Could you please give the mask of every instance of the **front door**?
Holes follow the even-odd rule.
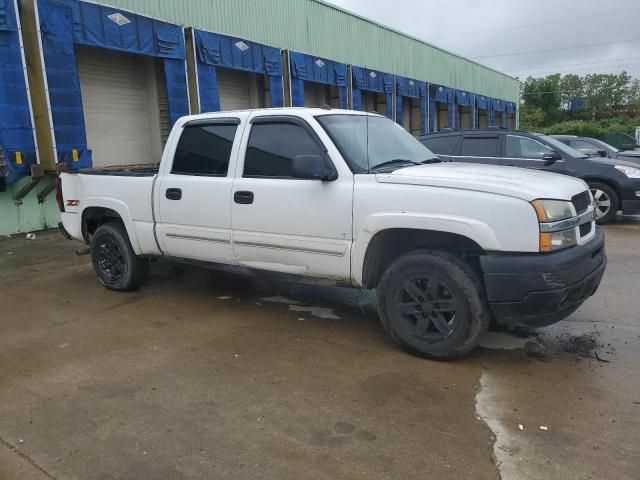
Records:
[[[352,237],[352,214],[353,176],[341,173],[336,181],[304,180],[292,178],[292,159],[299,155],[327,155],[325,148],[309,125],[298,117],[254,117],[249,128],[245,130],[233,192],[232,214],[234,251],[239,264],[248,267],[303,275],[323,277],[329,276],[338,280],[350,280],[350,252]]]
[[[556,154],[555,150],[548,146],[534,139],[523,136],[510,134],[505,136],[505,155],[502,160],[502,165],[538,169],[558,173],[564,173],[565,167],[564,160],[560,160],[550,161],[543,158],[546,154]]]
[[[233,263],[235,259],[231,243],[231,213],[230,208],[233,179],[229,171],[230,159],[235,157],[234,139],[238,130],[239,120],[231,118],[192,122],[184,127],[172,163],[160,178],[155,191],[158,218],[157,235],[164,252],[170,256],[214,262]]]

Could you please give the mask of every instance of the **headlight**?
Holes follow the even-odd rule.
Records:
[[[540,225],[539,248],[539,252],[550,252],[563,249],[577,245],[577,235],[575,226],[571,225],[570,219],[575,219],[575,211],[572,204],[568,201],[556,200],[537,200],[531,203],[536,212]]]
[[[619,165],[616,165],[615,168],[629,178],[640,178],[640,169],[632,167]]]
[[[552,200],[537,200],[532,203],[538,217],[539,223],[546,223],[560,221],[573,217],[574,215],[571,203],[566,201]]]
[[[571,228],[573,229],[558,232],[548,233],[540,233],[540,252],[550,252],[574,246],[577,244],[576,228]]]

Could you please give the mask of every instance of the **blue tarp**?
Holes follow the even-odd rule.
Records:
[[[506,112],[509,113],[515,114],[516,110],[516,104],[513,102],[507,102],[506,105]]]
[[[366,91],[385,94],[386,98],[386,116],[393,119],[393,76],[382,72],[355,66],[351,66],[352,76],[352,92],[353,110],[363,110],[362,92]]]
[[[26,83],[20,45],[17,14],[15,7],[14,0],[0,0],[0,147],[4,151],[7,173],[6,184],[12,184],[20,178],[30,174],[30,166],[36,163],[36,152]]]
[[[292,106],[296,107],[300,107],[304,106],[304,81],[332,85],[338,86],[339,102],[339,107],[344,109],[348,108],[347,93],[347,69],[346,64],[336,62],[322,58],[296,52],[290,52],[291,84]]]
[[[429,87],[429,131],[432,132],[436,131],[437,113],[437,103],[446,103],[448,106],[448,128],[454,128],[456,119],[455,92],[452,88],[430,84]]]
[[[242,39],[198,30],[194,30],[196,47],[196,54],[198,65],[198,83],[200,95],[200,106],[201,112],[220,111],[220,103],[216,71],[218,67],[261,74],[268,77],[270,91],[271,107],[284,107],[283,88],[283,74],[281,53],[279,49]]]
[[[420,134],[423,135],[427,133],[427,86],[425,82],[421,82],[407,78],[396,76],[396,121],[401,124],[403,120],[403,97],[416,98],[420,100]]]
[[[75,0],[37,0],[42,36],[42,46],[49,92],[49,97],[58,157],[58,162],[68,163],[71,169],[90,167],[92,163],[90,150],[87,145],[79,77],[74,45],[79,44],[148,56],[163,58],[166,78],[170,120],[172,124],[180,117],[189,113],[188,94],[185,62],[186,54],[182,27],[106,6]]]

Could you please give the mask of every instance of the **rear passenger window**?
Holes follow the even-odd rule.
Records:
[[[453,136],[449,136],[430,138],[426,138],[423,142],[425,146],[435,154],[452,155],[460,137],[456,135],[451,135]]]
[[[533,139],[526,137],[507,135],[506,140],[506,157],[511,158],[522,158],[541,159],[546,153],[554,153],[553,149]]]
[[[234,139],[237,128],[236,124],[217,124],[213,125],[188,125],[184,128],[180,138],[174,159],[171,174],[182,175],[226,176],[228,169]]]
[[[324,151],[306,130],[302,127],[293,123],[276,122],[272,123],[257,123],[252,126],[245,158],[243,177],[265,177],[292,178],[292,164],[293,158],[299,155],[323,155]]]
[[[465,137],[462,142],[460,153],[460,156],[491,157],[498,157],[499,153],[498,148],[499,142],[497,137]]]

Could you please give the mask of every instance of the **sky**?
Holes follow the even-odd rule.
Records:
[[[529,76],[541,76],[553,73],[572,73],[583,75],[590,73],[619,73],[624,70],[634,77],[640,76],[640,0],[393,0],[326,0],[338,6],[513,76],[523,79]]]

